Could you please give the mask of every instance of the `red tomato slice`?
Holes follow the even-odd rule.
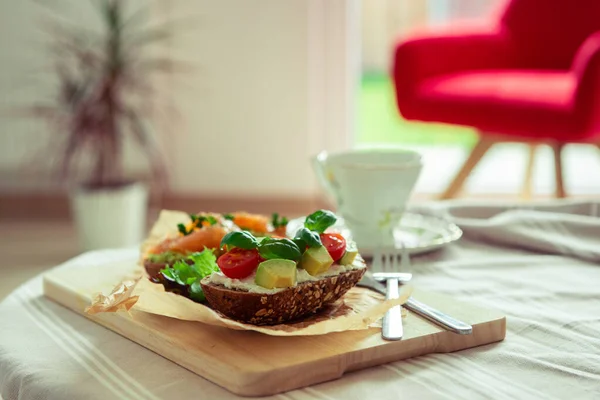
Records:
[[[342,235],[338,233],[324,233],[320,235],[320,237],[322,242],[335,262],[342,258],[346,248],[346,241]]]
[[[247,277],[252,274],[262,260],[257,250],[256,249],[248,250],[239,248],[235,248],[230,251],[220,256],[217,260],[218,266],[225,276],[234,279],[242,279]]]

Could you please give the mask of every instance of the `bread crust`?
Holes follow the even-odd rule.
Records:
[[[145,261],[144,259],[144,267],[146,271],[150,278],[158,279],[160,270],[161,270],[167,267],[166,263],[154,263],[146,259]]]
[[[366,271],[365,267],[344,272],[334,276],[324,278],[320,280],[303,282],[293,287],[271,294],[255,293],[241,290],[229,289],[222,285],[209,282],[208,276],[200,282],[210,307],[228,317],[235,320],[256,325],[271,325],[283,323],[305,317],[318,311],[325,305],[341,298],[347,291],[358,283]]]

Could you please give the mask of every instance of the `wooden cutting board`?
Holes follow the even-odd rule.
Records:
[[[46,296],[160,355],[237,394],[245,396],[258,396],[269,395],[339,378],[346,372],[431,353],[451,352],[503,340],[506,332],[506,317],[498,312],[459,302],[438,294],[415,290],[414,297],[473,325],[473,334],[459,335],[446,331],[414,314],[410,313],[404,320],[404,337],[401,341],[387,342],[381,339],[379,329],[335,333],[319,336],[291,337],[276,337],[248,331],[238,331],[154,315],[132,310],[131,316],[126,313],[101,314],[91,317],[83,312],[98,292],[109,293],[115,285],[134,271],[135,266],[131,261],[92,266],[68,265],[49,271],[44,278],[44,292]]]

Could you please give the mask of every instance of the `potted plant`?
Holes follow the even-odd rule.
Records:
[[[57,171],[61,180],[67,184],[74,221],[84,250],[135,245],[141,241],[145,231],[150,185],[159,190],[167,185],[167,174],[163,157],[149,129],[149,102],[153,97],[153,76],[155,72],[169,72],[173,61],[150,54],[147,47],[169,37],[165,25],[153,26],[141,22],[141,12],[125,16],[125,1],[113,0],[99,0],[94,3],[102,23],[102,30],[98,34],[88,28],[71,29],[60,23],[52,24],[51,48],[58,85],[50,103],[34,103],[31,112],[49,122],[54,134],[51,141],[59,146]],[[124,143],[130,140],[138,144],[148,161],[150,173],[146,180],[127,175],[124,163]]]

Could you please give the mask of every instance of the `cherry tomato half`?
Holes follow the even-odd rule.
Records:
[[[252,274],[262,260],[257,250],[256,249],[248,250],[239,248],[235,248],[220,256],[217,260],[217,264],[218,266],[225,276],[234,279],[242,279],[247,277]]]
[[[320,235],[320,237],[322,242],[335,262],[339,260],[343,255],[345,251],[346,247],[346,241],[342,235],[338,233],[324,233]]]

